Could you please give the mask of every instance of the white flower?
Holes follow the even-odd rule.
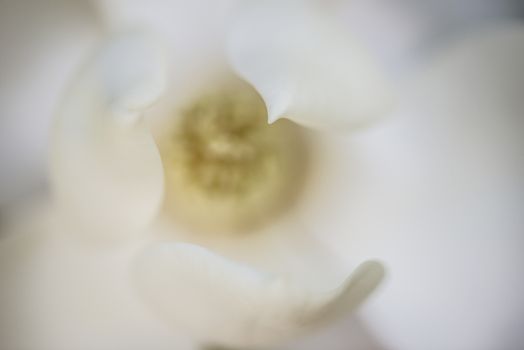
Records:
[[[52,148],[53,184],[58,204],[89,234],[119,234],[127,238],[145,230],[145,239],[153,241],[133,264],[137,287],[159,314],[196,338],[209,343],[235,347],[250,347],[274,344],[318,326],[351,310],[376,287],[383,274],[381,264],[370,261],[361,264],[344,283],[322,284],[318,273],[301,263],[300,270],[307,269],[309,285],[302,282],[284,261],[273,260],[279,237],[307,235],[299,212],[280,224],[275,211],[292,199],[288,189],[302,181],[306,149],[297,126],[280,122],[268,127],[266,117],[272,122],[286,116],[306,125],[352,127],[378,115],[389,101],[388,89],[375,66],[359,47],[341,36],[327,19],[298,5],[265,4],[258,6],[250,5],[233,16],[231,34],[226,33],[230,64],[261,93],[269,114],[251,86],[239,82],[228,66],[218,68],[217,76],[211,70],[224,52],[225,44],[201,65],[180,55],[165,58],[158,43],[135,32],[111,38],[88,63],[69,89],[55,125]],[[188,228],[160,220],[171,208],[178,222],[188,221]],[[286,250],[298,250],[303,238],[286,242]],[[172,49],[193,56],[191,49],[173,42]],[[190,77],[167,73],[171,64]],[[162,118],[159,132],[154,138],[155,118]],[[251,227],[263,220],[267,221],[261,229]],[[224,242],[229,246],[221,251],[217,245]],[[199,228],[210,231],[207,236]]]
[[[166,17],[167,23],[155,17],[158,33],[171,33],[165,38],[173,52],[163,55],[161,44],[134,31],[108,40],[72,82],[64,100],[54,129],[52,153],[53,181],[57,207],[41,220],[31,220],[23,230],[44,231],[44,235],[14,236],[2,246],[2,266],[16,266],[29,274],[21,278],[10,269],[3,279],[18,296],[0,300],[14,300],[21,327],[4,339],[29,348],[186,348],[174,335],[182,330],[207,343],[243,346],[266,344],[281,340],[353,308],[379,282],[383,269],[373,261],[360,267],[342,289],[326,295],[321,293],[340,281],[346,267],[375,255],[387,262],[393,275],[383,294],[364,310],[364,316],[391,348],[490,348],[499,337],[478,337],[477,332],[501,320],[513,324],[520,311],[508,312],[515,303],[501,304],[496,298],[516,299],[523,286],[492,288],[474,298],[462,295],[484,281],[476,268],[463,261],[464,256],[477,257],[484,247],[467,251],[463,245],[470,245],[481,227],[491,247],[498,244],[506,255],[519,240],[518,203],[512,203],[510,193],[521,193],[520,164],[511,149],[519,149],[518,119],[511,119],[522,110],[521,102],[494,93],[491,83],[498,82],[497,90],[518,91],[523,79],[516,73],[522,49],[522,29],[518,27],[492,34],[451,51],[405,90],[401,115],[350,135],[332,133],[332,127],[354,127],[376,116],[387,103],[379,76],[360,49],[336,38],[331,27],[308,12],[297,12],[295,5],[272,12],[265,6],[253,15],[248,6],[236,19],[226,59],[207,41],[184,41],[184,27],[193,39],[216,35],[216,44],[224,33],[208,19],[196,22],[208,29],[192,28],[175,7]],[[172,185],[167,160],[173,151],[164,141],[164,132],[151,135],[148,120],[168,116],[159,126],[171,133],[172,117],[207,96],[204,86],[238,99],[237,90],[220,90],[226,81],[214,68],[227,63],[258,90],[266,103],[271,120],[286,116],[301,124],[328,129],[316,132],[310,177],[300,197],[279,217],[265,207],[266,202],[280,204],[280,196],[245,202],[244,216],[258,208],[271,218],[249,235],[200,232],[197,219],[208,220],[223,232],[237,227],[228,207],[216,218],[204,210],[221,208],[206,199],[200,209],[185,211],[173,221],[163,200],[195,201],[195,196]],[[449,293],[443,302],[463,312],[483,304],[505,308],[498,317],[449,318],[446,309],[434,322],[446,332],[425,333],[429,330],[419,324],[440,307],[439,295]],[[505,281],[520,260],[509,257],[496,261],[506,272],[483,270],[491,281]],[[125,7],[130,13],[114,11],[108,13],[134,22],[137,7]],[[448,336],[458,321],[465,338]],[[505,231],[504,239],[493,239],[493,229]],[[279,174],[286,185],[294,169]],[[448,283],[465,284],[450,293]],[[176,13],[183,26],[172,25]],[[497,71],[491,62],[505,62]],[[420,338],[412,336],[413,330],[422,330]],[[137,13],[148,17],[148,6]],[[264,189],[281,188],[269,182]],[[500,124],[491,116],[501,113]],[[214,141],[217,134],[203,133]],[[277,155],[284,150],[277,141]],[[470,181],[471,175],[480,175],[477,181]],[[19,332],[30,332],[24,340]],[[511,58],[504,54],[511,47]],[[485,192],[486,183],[494,186]]]

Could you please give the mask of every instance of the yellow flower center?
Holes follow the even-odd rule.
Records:
[[[307,152],[304,137],[299,127],[284,119],[271,125],[267,124],[267,114],[264,103],[255,90],[246,84],[236,82],[218,91],[211,91],[176,113],[175,123],[167,129],[159,144],[166,175],[166,191],[165,206],[176,219],[190,225],[194,229],[232,232],[255,228],[284,210],[292,201],[301,185],[307,158]]]

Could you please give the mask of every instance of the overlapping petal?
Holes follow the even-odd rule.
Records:
[[[236,71],[256,88],[266,102],[269,122],[273,122],[280,118],[288,118],[306,126],[324,128],[348,128],[358,126],[376,118],[389,111],[393,99],[391,90],[386,79],[377,64],[358,42],[344,33],[332,19],[325,18],[322,14],[293,2],[286,3],[269,1],[260,3],[252,2],[245,6],[235,18],[228,40],[228,53],[230,62]]]
[[[378,297],[366,305],[366,318],[379,336],[394,349],[471,349],[518,348],[523,339],[516,326],[522,323],[524,305],[520,297],[524,290],[522,247],[524,227],[522,211],[524,194],[523,130],[524,126],[522,92],[524,88],[524,31],[521,24],[495,26],[463,39],[444,50],[425,66],[404,92],[406,102],[398,116],[356,137],[352,145],[355,152],[368,159],[359,188],[362,194],[361,207],[353,206],[348,218],[339,222],[341,234],[333,238],[333,247],[350,247],[352,257],[363,256],[372,252],[385,261],[391,274]]]
[[[161,46],[145,35],[131,33],[120,35],[106,43],[102,48],[88,63],[73,82],[62,103],[54,129],[52,149],[52,178],[59,203],[76,218],[85,223],[87,230],[95,231],[99,229],[116,232],[131,232],[146,225],[155,215],[163,195],[163,169],[156,145],[142,116],[144,110],[163,93],[165,82],[165,64]]]
[[[231,346],[259,346],[281,341],[354,309],[375,288],[382,278],[384,272],[379,262],[369,261],[361,264],[341,286],[331,291],[315,292],[304,289],[284,278],[268,274],[218,255],[200,246],[184,243],[158,243],[147,249],[136,263],[136,280],[141,292],[154,308],[168,320],[183,327],[196,337],[212,343]]]
[[[139,301],[129,280],[129,269],[136,250],[141,249],[141,240],[122,240],[121,244],[111,246],[89,245],[74,236],[73,228],[62,214],[53,211],[45,200],[21,212],[14,213],[8,223],[3,220],[0,238],[0,343],[2,349],[50,350],[65,349],[119,349],[142,350],[148,348],[163,350],[173,349],[184,350],[198,350],[195,341],[168,326]]]

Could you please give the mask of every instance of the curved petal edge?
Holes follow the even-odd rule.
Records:
[[[250,4],[245,6],[235,18],[228,37],[228,54],[230,62],[237,73],[253,85],[260,93],[267,105],[269,123],[281,118],[287,118],[308,127],[321,128],[350,128],[359,126],[385,114],[391,109],[394,100],[392,89],[378,65],[360,44],[347,35],[330,20],[319,13],[293,3],[288,4],[265,2],[261,4]]]
[[[92,232],[127,232],[144,227],[156,214],[163,195],[163,168],[156,145],[142,116],[145,109],[159,98],[164,91],[166,75],[166,64],[162,46],[147,35],[133,32],[116,36],[107,41],[86,64],[71,84],[62,101],[53,130],[51,150],[51,179],[59,206],[69,212],[74,218],[82,221],[82,226]]]
[[[341,287],[326,293],[313,292],[299,286],[286,278],[270,275],[218,255],[202,247],[184,243],[159,243],[148,248],[138,259],[133,273],[140,294],[151,307],[173,325],[184,328],[195,338],[214,344],[235,347],[267,346],[290,338],[317,327],[328,321],[332,321],[351,311],[373,291],[383,277],[383,266],[376,262],[366,262],[360,265]]]

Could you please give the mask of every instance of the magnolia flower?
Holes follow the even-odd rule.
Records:
[[[3,242],[1,259],[7,286],[2,300],[15,300],[14,327],[3,340],[27,348],[191,348],[174,335],[181,332],[208,344],[243,347],[276,343],[351,311],[381,279],[382,267],[374,261],[361,264],[341,287],[330,292],[351,265],[374,256],[386,261],[393,277],[363,313],[384,343],[393,348],[489,349],[513,339],[478,332],[487,328],[516,325],[522,314],[515,303],[523,288],[519,279],[510,290],[504,282],[517,271],[521,224],[519,210],[522,165],[518,159],[521,103],[507,92],[518,91],[524,80],[518,74],[523,51],[521,26],[503,28],[461,44],[433,62],[412,83],[404,85],[398,114],[350,134],[332,132],[332,128],[355,128],[379,115],[389,104],[388,91],[370,58],[322,17],[294,5],[273,11],[268,6],[241,9],[231,18],[229,30],[224,33],[210,25],[219,48],[183,41],[183,29],[155,20],[164,42],[134,31],[107,39],[72,81],[60,107],[52,138],[51,163],[55,207],[48,206],[35,217],[24,211],[21,229],[38,235],[15,235]],[[482,256],[484,251],[506,255],[483,269],[462,259]],[[489,317],[460,318],[440,305],[451,305],[457,314],[487,306]],[[134,22],[136,13],[109,11],[113,23]],[[486,281],[497,286],[479,292],[475,287]],[[416,325],[430,318],[430,327]],[[194,30],[191,37],[210,34]],[[449,336],[456,327],[462,336]],[[421,331],[421,338],[412,336],[413,330]]]

